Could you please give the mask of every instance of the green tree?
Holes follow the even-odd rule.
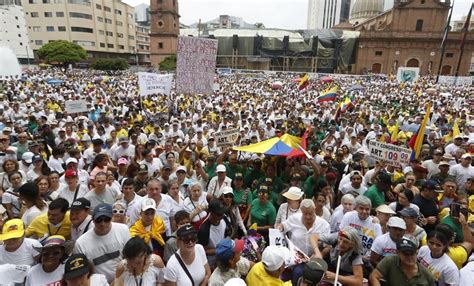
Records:
[[[44,59],[47,63],[56,64],[66,65],[78,62],[87,58],[87,52],[80,46],[71,42],[64,40],[58,40],[56,41],[52,41],[45,45],[41,47],[38,51],[38,55],[40,59]]]
[[[94,62],[91,66],[93,69],[109,71],[112,70],[114,71],[119,70],[124,70],[128,68],[129,66],[128,62],[125,59],[121,58],[107,58],[105,59],[99,59]]]
[[[169,71],[176,70],[176,67],[177,59],[176,55],[172,55],[167,57],[159,64],[159,69],[162,71]]]

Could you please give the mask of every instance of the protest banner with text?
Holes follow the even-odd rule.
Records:
[[[237,139],[239,135],[239,128],[229,130],[216,132],[214,134],[216,141],[217,148],[218,147],[232,147]]]
[[[370,153],[370,157],[378,161],[384,162],[392,166],[405,166],[409,165],[411,153],[410,149],[391,144],[371,140],[368,145],[369,153]]]
[[[162,94],[169,95],[171,91],[172,82],[173,78],[173,75],[169,74],[162,75],[153,73],[139,72],[138,75],[138,81],[140,93],[141,96],[145,96],[153,94]]]

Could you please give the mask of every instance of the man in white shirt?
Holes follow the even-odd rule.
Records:
[[[96,206],[92,216],[94,223],[94,228],[81,236],[76,242],[74,248],[73,253],[81,253],[87,256],[92,264],[93,264],[95,273],[101,274],[105,275],[109,283],[113,281],[115,277],[115,272],[117,265],[121,260],[121,253],[126,243],[130,238],[129,228],[124,224],[115,223],[111,222],[112,216],[112,205],[102,203]]]
[[[438,149],[436,149],[433,154],[433,158],[431,160],[427,160],[422,163],[422,166],[428,169],[428,179],[432,177],[434,175],[440,173],[439,165],[441,161],[443,154],[442,150]]]
[[[115,148],[112,152],[112,156],[111,156],[113,161],[116,162],[119,158],[124,157],[130,160],[130,159],[134,157],[135,147],[135,146],[130,144],[128,138],[126,137],[120,137],[119,140],[119,146]]]
[[[12,219],[4,223],[2,233],[0,236],[0,241],[3,241],[3,245],[0,246],[0,265],[6,264],[23,265],[33,266],[36,262],[34,258],[40,254],[34,247],[41,248],[41,243],[35,239],[26,238],[25,235],[24,225],[21,219]]]
[[[144,155],[144,160],[140,161],[139,164],[145,164],[148,168],[148,173],[149,177],[152,177],[156,176],[163,166],[163,164],[159,158],[155,158],[153,153],[150,149],[145,149],[142,153],[143,157]]]
[[[96,173],[94,184],[95,188],[88,192],[84,197],[89,200],[91,204],[91,208],[95,209],[96,206],[101,203],[106,203],[112,205],[116,200],[120,199],[120,194],[118,189],[118,191],[111,187],[107,186],[107,180],[106,182],[107,177],[106,173],[102,172]]]
[[[225,165],[221,164],[219,164],[216,168],[216,173],[217,175],[210,180],[207,190],[208,201],[212,199],[213,198],[218,198],[222,195],[222,191],[223,187],[227,186],[231,186],[232,179],[226,176],[226,169]]]
[[[456,182],[460,189],[464,190],[464,187],[467,180],[473,177],[474,177],[474,167],[472,166],[471,165],[472,159],[470,154],[466,153],[461,156],[461,161],[460,163],[453,166],[449,169],[449,175],[455,177]]]
[[[75,241],[82,235],[94,227],[93,223],[92,218],[89,214],[90,206],[90,202],[85,198],[79,198],[72,202],[70,209],[71,233],[71,240]]]
[[[370,261],[375,268],[380,260],[387,256],[397,255],[396,242],[403,238],[406,230],[406,225],[405,221],[401,218],[397,217],[391,217],[388,221],[387,225],[389,231],[381,236],[376,237],[372,245],[371,250]]]

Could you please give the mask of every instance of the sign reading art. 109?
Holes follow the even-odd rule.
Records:
[[[390,165],[400,167],[409,165],[410,158],[411,154],[411,150],[410,149],[391,144],[371,140],[368,145],[369,153],[370,153],[370,157],[378,161],[384,162]]]

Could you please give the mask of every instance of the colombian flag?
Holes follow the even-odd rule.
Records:
[[[301,90],[305,89],[309,84],[309,78],[308,74],[305,74],[303,78],[301,78],[298,85],[298,89]]]
[[[329,89],[324,92],[317,98],[317,102],[320,103],[320,102],[333,101],[333,102],[336,100],[338,87],[336,86],[334,87]]]
[[[427,105],[426,109],[426,113],[422,122],[419,128],[415,134],[413,135],[408,144],[408,145],[412,150],[412,154],[411,159],[418,159],[421,149],[423,142],[426,126],[428,122],[430,116],[431,108],[431,102]]]

